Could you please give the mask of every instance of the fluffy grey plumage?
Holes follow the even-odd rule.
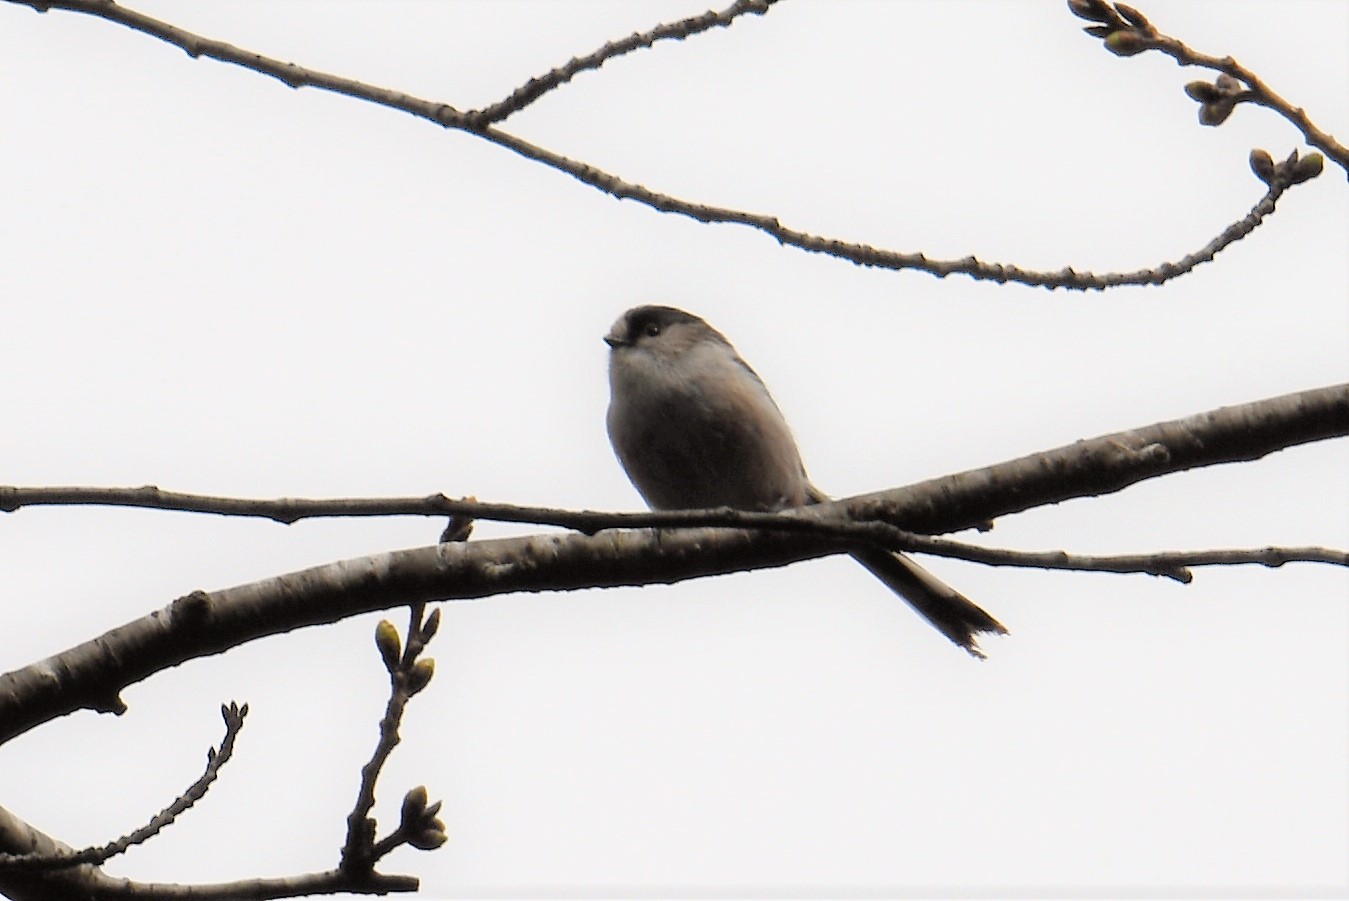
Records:
[[[605,340],[611,348],[609,370],[611,397],[606,423],[615,453],[637,490],[652,509],[690,509],[726,506],[738,509],[768,511],[825,501],[828,497],[810,484],[789,426],[763,383],[722,334],[698,317],[673,307],[647,305],[628,310],[614,324]],[[986,612],[904,556],[869,547],[852,555],[962,648],[982,658],[974,636],[981,632],[1006,633],[1006,629]]]

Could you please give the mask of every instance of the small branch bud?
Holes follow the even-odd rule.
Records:
[[[431,680],[434,674],[434,658],[425,658],[417,661],[407,673],[407,680],[406,685],[409,696],[415,695],[424,689]]]
[[[1222,95],[1213,83],[1199,80],[1185,84],[1184,92],[1192,99],[1202,104],[1207,104],[1215,101]]]
[[[421,640],[423,644],[428,643],[434,636],[438,630],[441,618],[441,612],[439,607],[433,609],[428,615],[421,629]]]
[[[1271,156],[1268,152],[1262,149],[1256,148],[1251,151],[1249,161],[1252,171],[1261,181],[1267,185],[1271,184],[1275,176],[1276,168]]]
[[[1302,183],[1318,176],[1324,168],[1324,159],[1321,153],[1312,153],[1298,161],[1294,164],[1290,173],[1290,183],[1295,184]]]
[[[436,849],[445,843],[448,839],[443,822],[437,818],[433,818],[420,829],[408,838],[408,844],[420,850],[428,851]]]
[[[1100,0],[1068,0],[1067,4],[1071,12],[1078,17],[1089,21],[1104,22],[1112,21],[1114,16],[1107,4]]]
[[[423,786],[418,786],[406,793],[402,803],[400,824],[407,829],[411,829],[417,820],[421,818],[427,807],[428,799],[427,789]]]
[[[1130,24],[1140,29],[1146,29],[1151,28],[1151,24],[1141,12],[1129,6],[1122,3],[1116,3],[1115,8]]]
[[[1199,111],[1199,122],[1206,126],[1215,127],[1223,123],[1230,115],[1236,104],[1234,100],[1225,97],[1216,101],[1202,104]]]
[[[1105,47],[1113,53],[1119,56],[1126,57],[1136,55],[1150,49],[1151,43],[1137,32],[1129,30],[1116,30],[1107,36],[1104,42]]]
[[[384,664],[387,670],[392,673],[398,665],[401,652],[401,642],[396,628],[389,620],[381,620],[375,631],[375,641]]]

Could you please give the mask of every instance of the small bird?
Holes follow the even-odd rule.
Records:
[[[786,421],[761,379],[721,333],[697,316],[670,306],[644,305],[626,311],[603,338],[610,348],[609,373],[611,396],[607,414],[608,433],[617,458],[649,507],[656,510],[726,507],[755,511],[774,511],[828,501],[828,497],[811,484]],[[977,633],[1007,633],[1004,626],[982,609],[905,556],[876,548],[859,547],[851,555],[920,613],[953,642],[978,658],[984,657],[975,640]]]

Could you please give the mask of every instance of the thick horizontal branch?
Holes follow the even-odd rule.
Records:
[[[346,560],[214,592],[194,592],[153,613],[29,667],[0,676],[0,743],[52,718],[84,708],[117,712],[126,709],[118,694],[123,687],[191,659],[220,653],[245,642],[302,627],[336,622],[350,616],[412,603],[477,598],[519,591],[554,591],[678,581],[694,577],[782,565],[840,551],[810,535],[768,535],[740,530],[693,530],[673,533],[607,531],[595,536],[551,535],[437,545]]]
[[[48,659],[0,677],[0,743],[50,719],[81,709],[121,711],[120,689],[188,659],[219,653],[254,639],[375,610],[421,602],[489,597],[495,594],[650,584],[782,565],[844,551],[857,543],[796,531],[753,532],[740,529],[695,529],[672,531],[603,531],[593,535],[543,535],[490,541],[454,543],[356,558],[212,593],[195,592],[150,615]],[[1104,494],[1157,475],[1211,464],[1255,459],[1278,449],[1349,433],[1349,386],[1335,386],[1265,400],[1086,441],[1037,455],[901,489],[836,502],[793,514],[803,518],[840,512],[927,532],[944,532],[981,525],[994,517],[1069,498]]]
[[[981,469],[963,472],[900,488],[841,500],[850,520],[880,520],[918,533],[942,533],[982,527],[997,517],[1075,498],[1105,495],[1159,475],[1218,464],[1250,461],[1297,445],[1349,435],[1349,383],[1273,397],[1083,441]]]
[[[464,131],[555,169],[616,198],[632,200],[662,212],[680,214],[705,223],[740,224],[765,232],[782,244],[875,268],[922,271],[940,277],[962,274],[975,279],[1077,290],[1096,290],[1125,285],[1159,285],[1212,260],[1219,251],[1247,235],[1273,211],[1278,198],[1291,186],[1285,181],[1276,180],[1252,210],[1198,250],[1178,260],[1131,272],[1103,273],[1080,272],[1071,267],[1050,271],[1029,270],[1011,264],[982,261],[970,256],[955,260],[935,260],[916,252],[905,253],[820,236],[783,225],[776,217],[687,201],[643,187],[485,124],[483,112],[465,112],[451,106],[300,66],[200,36],[107,0],[8,0],[43,11],[58,9],[97,16],[155,37],[180,48],[194,58],[207,57],[276,78],[292,88],[314,87],[399,110],[451,129]],[[545,91],[532,92],[534,100]],[[524,102],[517,99],[512,111]]]

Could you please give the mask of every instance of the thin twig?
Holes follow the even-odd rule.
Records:
[[[1294,125],[1303,135],[1307,143],[1323,152],[1349,174],[1349,150],[1332,136],[1315,125],[1303,108],[1295,107],[1271,89],[1254,73],[1229,56],[1219,58],[1194,51],[1180,41],[1167,35],[1159,34],[1156,40],[1156,49],[1172,58],[1181,66],[1198,66],[1223,73],[1245,84],[1249,94],[1242,101],[1270,109]]]
[[[740,224],[762,231],[780,243],[842,259],[861,266],[895,270],[917,270],[941,277],[962,274],[974,279],[1073,290],[1098,290],[1121,285],[1160,285],[1212,259],[1215,254],[1249,233],[1271,213],[1279,197],[1290,185],[1276,182],[1249,212],[1200,249],[1176,261],[1130,272],[1096,274],[1067,267],[1052,271],[1031,270],[1010,264],[980,261],[972,255],[956,260],[935,260],[921,253],[904,253],[816,235],[783,225],[776,217],[687,201],[644,187],[482,123],[481,115],[457,108],[282,61],[201,36],[105,0],[7,0],[43,11],[58,9],[97,16],[153,36],[183,49],[192,57],[207,57],[274,77],[293,88],[310,87],[330,91],[402,111],[452,129],[462,130],[564,173],[615,198],[632,200],[662,212],[675,213],[706,223]]]
[[[120,488],[74,486],[30,487],[0,486],[0,512],[14,512],[25,506],[84,505],[127,507],[270,519],[287,525],[307,518],[399,516],[444,516],[560,527],[588,534],[611,528],[734,527],[817,533],[822,536],[876,542],[903,540],[905,533],[881,523],[857,523],[814,516],[812,511],[774,513],[734,510],[729,508],[683,511],[655,511],[623,513],[565,509],[452,499],[440,493],[421,497],[364,498],[237,498],[165,491],[155,486]]]
[[[1220,89],[1207,98],[1190,95],[1212,109],[1201,110],[1201,123],[1209,125],[1219,125],[1238,103],[1252,103],[1272,110],[1295,126],[1309,144],[1319,149],[1338,164],[1349,176],[1349,149],[1316,125],[1302,108],[1295,107],[1275,92],[1253,72],[1240,64],[1231,55],[1219,57],[1195,51],[1179,40],[1160,31],[1137,9],[1122,3],[1111,4],[1103,0],[1068,0],[1069,10],[1079,17],[1099,24],[1083,28],[1087,33],[1102,40],[1106,48],[1123,57],[1131,57],[1154,49],[1172,58],[1178,65],[1200,67],[1216,71],[1244,86],[1242,90],[1229,92]]]
[[[661,25],[642,33],[635,33],[623,39],[607,43],[594,52],[582,57],[574,57],[565,64],[529,81],[502,100],[480,109],[469,112],[468,117],[476,127],[501,121],[533,102],[546,93],[566,83],[583,71],[597,69],[611,59],[653,45],[656,41],[666,39],[682,39],[715,27],[729,27],[736,18],[748,13],[763,15],[776,0],[737,0],[730,6],[720,12],[709,10],[700,15]]]
[[[1142,573],[1171,578],[1187,584],[1194,579],[1189,567],[1222,565],[1255,564],[1276,568],[1290,562],[1322,563],[1349,567],[1349,551],[1316,546],[1176,551],[1101,556],[1077,554],[1061,550],[1039,552],[983,547],[936,538],[920,537],[922,547],[915,547],[913,551],[990,565],[1047,569],[1122,573]]]
[[[376,784],[384,766],[401,739],[399,731],[408,701],[428,684],[434,671],[434,660],[420,659],[420,653],[439,627],[439,612],[435,611],[423,621],[426,605],[423,601],[410,604],[407,647],[400,654],[397,647],[399,640],[395,627],[384,620],[377,626],[375,641],[390,678],[390,692],[385,712],[379,723],[379,738],[369,761],[363,766],[355,804],[347,819],[348,828],[339,866],[340,871],[355,873],[373,872],[374,864],[393,849],[407,843],[428,850],[444,842],[443,824],[434,818],[440,802],[428,809],[424,788],[415,789],[405,798],[400,825],[381,842],[375,842],[376,822],[370,815],[375,803]]]
[[[219,750],[209,749],[207,755],[207,766],[202,776],[179,797],[142,827],[106,845],[58,854],[28,854],[22,855],[0,854],[0,868],[43,870],[63,869],[85,864],[98,865],[138,844],[144,843],[171,824],[205,795],[218,776],[220,770],[232,755],[235,741],[248,711],[248,705],[231,704],[221,706],[221,713],[227,729]]]
[[[1097,557],[1058,551],[1034,552],[982,546],[911,532],[877,520],[852,521],[833,514],[818,515],[812,508],[778,513],[724,509],[619,513],[524,506],[451,499],[439,494],[419,498],[275,499],[243,499],[165,492],[151,486],[136,488],[21,488],[0,485],[0,509],[51,503],[118,505],[269,518],[288,523],[314,517],[401,515],[440,516],[450,514],[476,519],[556,526],[590,534],[613,528],[698,528],[725,527],[787,532],[807,532],[827,538],[873,544],[892,551],[919,553],[999,566],[1122,572],[1146,572],[1189,581],[1184,566],[1254,563],[1276,566],[1289,562],[1315,562],[1349,565],[1345,552],[1319,547],[1274,547],[1254,550],[1182,551]]]

